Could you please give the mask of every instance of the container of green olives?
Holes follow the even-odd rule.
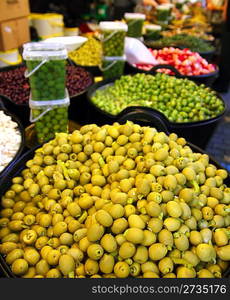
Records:
[[[103,79],[109,79],[119,77],[123,75],[124,73],[125,64],[126,58],[125,56],[120,56],[122,57],[103,57],[102,60],[102,66],[101,64],[100,70],[101,70],[103,75]]]
[[[146,18],[146,16],[145,14],[137,13],[125,13],[124,18],[128,26],[128,30],[127,35],[129,37],[138,38],[142,37],[143,25]]]
[[[162,27],[160,25],[154,24],[148,24],[144,26],[145,34],[145,39],[150,40],[156,40],[160,38],[161,36]]]
[[[229,276],[230,251],[229,238],[230,214],[230,184],[228,172],[200,149],[190,144],[183,138],[174,133],[168,134],[153,127],[143,126],[129,121],[121,124],[117,123],[100,127],[95,124],[88,124],[70,134],[58,133],[54,139],[26,153],[7,173],[1,184],[0,235],[0,266],[6,276],[24,278],[206,278],[220,278]]]
[[[122,22],[117,22],[107,21],[105,22],[100,22],[99,27],[101,32],[102,38],[102,48],[103,56],[108,57],[124,56],[125,37],[128,29],[127,25]]]
[[[29,77],[31,92],[29,104],[31,111],[31,116],[30,121],[35,123],[35,127],[39,143],[42,143],[54,137],[56,132],[67,132],[68,128],[68,113],[69,99],[68,92],[66,89],[66,67],[67,51],[64,45],[43,43],[28,43],[24,45],[23,57],[26,62],[27,70],[24,76]]]
[[[162,4],[157,6],[156,9],[156,17],[157,23],[161,24],[169,24],[167,23],[171,20],[173,4],[171,4],[165,3],[167,4]]]
[[[134,75],[125,75],[117,79],[105,80],[95,84],[88,90],[87,97],[89,105],[90,119],[101,125],[114,122],[118,120],[128,112],[133,118],[137,117],[141,109],[142,120],[146,120],[147,124],[151,123],[151,114],[153,119],[156,114],[162,119],[170,132],[175,132],[189,141],[198,146],[205,148],[217,125],[226,111],[226,105],[222,98],[212,89],[207,87],[203,84],[199,85],[187,79],[178,78],[157,72],[155,76],[142,73],[138,73]]]

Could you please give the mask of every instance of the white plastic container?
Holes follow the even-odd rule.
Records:
[[[59,14],[49,13],[45,14],[31,14],[32,23],[34,27],[35,27],[40,38],[45,39],[52,37],[61,36],[65,35],[64,34],[64,28],[63,15]]]
[[[18,49],[14,49],[12,50],[7,51],[3,52],[0,52],[0,68],[9,66],[13,66],[21,63],[22,62],[22,58],[20,54],[19,53]]]
[[[109,57],[119,56],[123,56],[124,54],[124,48],[125,38],[128,28],[128,27],[125,23],[121,22],[112,22],[106,21],[108,22],[100,22],[99,27],[102,34],[102,40],[103,56]]]
[[[57,44],[55,43],[62,44],[66,47],[66,48],[68,52],[69,52],[73,51],[77,49],[85,43],[88,39],[88,38],[80,36],[65,36],[61,37],[55,37],[44,40],[43,43],[52,43]]]
[[[65,27],[64,30],[64,36],[78,36],[79,34],[79,28],[77,27],[69,28]]]
[[[145,14],[137,13],[125,13],[124,17],[128,26],[128,31],[127,36],[131,37],[140,38],[142,35],[143,25],[146,18],[146,16]]]

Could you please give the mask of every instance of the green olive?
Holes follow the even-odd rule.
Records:
[[[67,254],[73,257],[76,262],[78,263],[82,261],[84,257],[84,255],[83,251],[82,251],[78,248],[71,248],[67,250],[66,253]],[[65,254],[64,252],[63,254]]]
[[[125,262],[117,262],[114,267],[114,272],[118,279],[119,278],[126,278],[128,277],[130,272],[129,265]]]
[[[144,234],[143,230],[142,230],[138,228],[130,228],[126,230],[125,234],[124,234],[126,239],[128,239],[126,240],[135,244],[139,244],[143,242],[144,238]]]
[[[172,232],[166,229],[162,229],[158,234],[158,238],[159,242],[167,246],[168,246],[172,247],[174,243],[173,235]]]
[[[176,231],[180,228],[181,224],[181,221],[179,219],[171,217],[169,217],[164,220],[164,225],[168,230],[174,232],[172,231]]]
[[[144,246],[149,246],[154,243],[155,243],[157,238],[156,234],[152,232],[149,230],[145,230],[143,231],[144,235],[144,238],[141,244]]]
[[[101,238],[100,243],[101,245],[104,249],[106,251],[109,253],[113,252],[117,250],[117,244],[116,240],[113,236],[112,234],[106,234]]]
[[[91,275],[97,274],[99,270],[99,266],[98,262],[93,260],[89,258],[88,258],[85,263],[85,270],[86,274]]]
[[[227,261],[229,261],[230,259],[230,254],[229,249],[230,251],[230,245],[228,245],[221,247],[217,248],[216,252],[218,257],[222,260]]]
[[[92,225],[88,228],[87,233],[87,237],[90,242],[94,242],[100,240],[102,237],[104,233],[104,227],[101,225],[96,223]]]
[[[200,260],[206,262],[210,262],[214,260],[215,260],[216,256],[216,252],[212,245],[201,243],[196,248],[196,253]]]
[[[166,208],[169,215],[170,216],[175,218],[179,218],[182,214],[182,207],[181,209],[180,203],[179,203],[175,201],[169,201],[168,203],[167,201]]]
[[[16,275],[20,276],[25,274],[28,270],[28,264],[26,260],[21,258],[17,259],[12,263],[11,269],[12,267],[12,272]]]
[[[120,247],[119,252],[119,256],[123,259],[131,258],[135,253],[136,252],[136,248],[134,244],[129,242],[124,242]]]
[[[129,227],[132,228],[132,227],[135,228],[144,229],[145,227],[145,223],[141,218],[139,215],[130,215],[128,218]]]
[[[97,223],[99,223],[105,227],[110,227],[113,223],[113,219],[109,213],[104,210],[98,210],[95,216],[97,221],[99,222]]]
[[[32,248],[27,248],[29,249],[25,249],[24,258],[28,263],[28,264],[33,266],[37,264],[40,258],[40,255],[38,251]]]
[[[156,243],[152,245],[151,245],[148,250],[149,252],[149,256],[153,261],[157,260],[161,260],[164,256],[165,257],[168,251],[166,246],[164,244],[160,243]]]
[[[201,269],[197,274],[198,274],[198,278],[214,278],[214,276],[209,270],[205,269]]]
[[[196,277],[196,273],[194,269],[192,268],[183,267],[179,267],[177,270],[177,278],[194,278]]]
[[[122,233],[127,229],[128,225],[128,223],[126,219],[124,218],[119,218],[115,220],[114,220],[113,224],[111,228],[111,230],[114,234],[118,234]]]
[[[91,244],[87,249],[87,251],[88,257],[94,260],[98,260],[103,256],[104,252],[103,248],[98,244]]]
[[[105,253],[101,258],[99,262],[99,267],[101,272],[105,274],[109,274],[113,272],[115,262],[114,258],[111,254],[107,254]]]
[[[133,260],[138,263],[140,264],[145,263],[148,259],[148,251],[147,247],[143,246],[138,246],[135,254],[133,257]]]
[[[153,273],[159,274],[159,270],[157,264],[151,261],[148,261],[142,264],[141,265],[141,269],[142,273],[151,272],[155,272]]]
[[[15,249],[11,251],[10,251],[7,255],[5,259],[7,263],[7,264],[11,265],[16,259],[23,258],[24,252],[22,249]]]
[[[165,257],[161,259],[158,264],[158,267],[161,273],[165,275],[166,274],[172,272],[174,268],[174,265],[172,259],[168,257]]]
[[[61,272],[56,268],[52,268],[54,269],[50,269],[46,274],[46,278],[61,278]]]

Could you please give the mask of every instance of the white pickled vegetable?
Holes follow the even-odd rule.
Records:
[[[12,120],[10,116],[6,115],[3,111],[0,111],[0,172],[4,170],[6,166],[10,163],[15,156],[21,144],[21,134],[18,128],[18,127],[17,123]]]

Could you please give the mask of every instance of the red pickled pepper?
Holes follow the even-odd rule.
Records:
[[[177,48],[171,47],[166,47],[159,50],[154,49],[149,49],[149,50],[158,62],[158,64],[166,64],[171,65],[177,69],[182,75],[190,76],[194,76],[212,73],[216,70],[216,66],[214,64],[210,64],[196,52],[192,52],[191,50],[187,49],[182,50]],[[151,69],[153,65],[142,64],[138,64],[133,66],[147,71]],[[163,69],[159,69],[158,72],[163,72],[167,74],[173,74],[172,70]]]

